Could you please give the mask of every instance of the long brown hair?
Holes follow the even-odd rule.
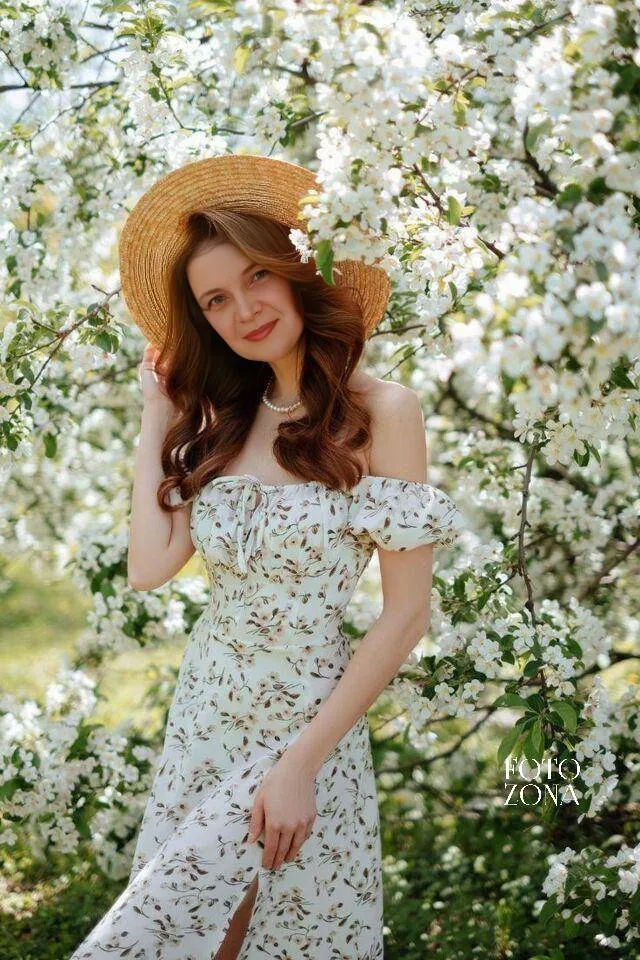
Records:
[[[157,362],[164,372],[167,392],[179,412],[163,442],[161,461],[165,477],[158,489],[158,502],[163,509],[170,510],[169,491],[177,488],[183,500],[191,500],[208,481],[224,472],[225,465],[240,453],[272,373],[269,363],[244,358],[232,350],[208,322],[190,287],[186,269],[191,258],[203,248],[229,241],[254,262],[289,280],[303,319],[299,392],[309,414],[280,422],[272,451],[281,467],[304,480],[316,480],[334,489],[351,488],[363,475],[355,452],[370,443],[370,415],[357,394],[346,385],[362,355],[367,336],[355,289],[326,283],[318,273],[313,256],[305,264],[289,239],[289,227],[273,219],[237,211],[206,208],[193,211],[187,219],[188,244],[168,275],[169,323]]]

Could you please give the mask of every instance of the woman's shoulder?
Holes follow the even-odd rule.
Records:
[[[382,380],[359,371],[352,376],[350,383],[351,388],[357,391],[362,397],[370,413],[374,416],[387,412],[390,405],[414,402],[418,395],[414,390],[402,384],[392,381]]]
[[[404,434],[408,424],[419,432],[423,425],[419,395],[412,389],[394,381],[387,381],[359,372],[352,377],[350,385],[357,392],[371,417],[370,436],[363,467],[364,474],[387,473],[389,434]],[[392,442],[405,441],[403,436],[392,436]]]

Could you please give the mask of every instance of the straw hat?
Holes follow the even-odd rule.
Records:
[[[162,343],[167,322],[168,299],[165,287],[168,266],[182,253],[187,240],[186,221],[188,212],[205,205],[258,214],[275,219],[293,228],[304,229],[304,223],[299,218],[299,200],[313,189],[321,189],[313,173],[300,165],[261,156],[232,154],[212,157],[190,163],[169,173],[153,185],[138,201],[125,222],[119,241],[119,263],[123,294],[131,316],[150,342],[159,347]],[[388,299],[390,283],[383,269],[359,261],[347,260],[336,264],[335,283],[352,285],[362,308],[367,333],[371,332],[383,316]]]

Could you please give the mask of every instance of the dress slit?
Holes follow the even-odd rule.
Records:
[[[241,901],[234,911],[224,934],[222,942],[218,946],[212,960],[240,960],[243,951],[247,945],[248,936],[251,931],[252,923],[255,912],[256,903],[260,892],[259,871],[256,872],[243,896]],[[247,921],[242,941],[235,953],[235,954],[230,953],[231,945],[225,942],[234,923],[238,914],[245,906],[253,888],[251,912]]]

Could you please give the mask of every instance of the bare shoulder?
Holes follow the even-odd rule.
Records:
[[[351,386],[361,394],[374,421],[394,411],[411,415],[411,410],[415,411],[420,409],[420,401],[417,393],[410,388],[396,382],[382,380],[361,372],[352,378]]]
[[[414,390],[396,382],[380,380],[361,373],[362,379],[356,387],[360,393],[372,417],[368,472],[375,475],[402,477],[419,481],[426,481],[427,453],[424,420],[419,396]]]

